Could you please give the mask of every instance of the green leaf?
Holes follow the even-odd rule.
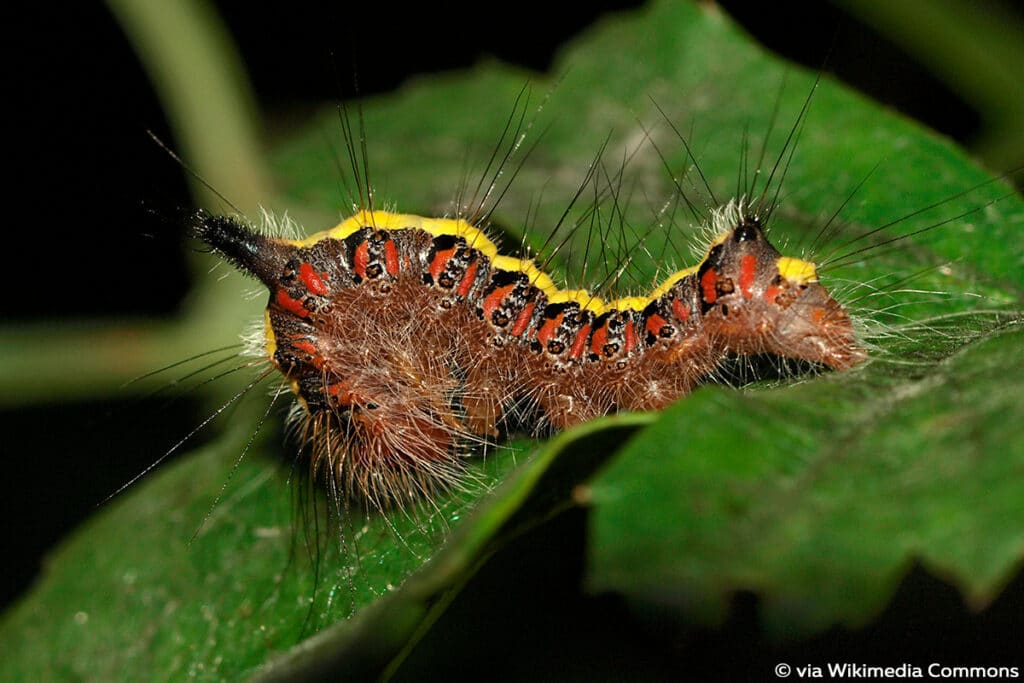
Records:
[[[277,464],[277,433],[259,437],[233,470],[266,409],[266,397],[250,393],[219,440],[129,489],[53,552],[41,582],[0,621],[0,679],[239,679],[300,642],[267,676],[289,677],[333,667],[350,674],[394,673],[484,561],[527,530],[584,501],[592,506],[586,583],[592,591],[616,591],[639,609],[654,605],[684,621],[716,620],[730,592],[748,588],[760,594],[772,633],[813,632],[834,622],[863,623],[881,608],[902,572],[915,558],[957,584],[975,605],[990,600],[1024,556],[1024,512],[1019,485],[1024,455],[1013,426],[1021,423],[1020,300],[1024,287],[1024,248],[1018,237],[1024,206],[946,142],[824,79],[810,102],[773,223],[773,238],[799,254],[864,177],[871,176],[841,212],[842,230],[812,250],[819,258],[910,235],[821,272],[825,283],[844,292],[873,336],[872,363],[851,372],[747,389],[704,388],[659,415],[619,416],[562,435],[528,458],[525,446],[496,449],[471,465],[469,490],[438,498],[435,509],[381,517],[350,510],[341,553],[324,539],[338,532],[322,498],[303,521],[288,481],[306,476]],[[432,215],[450,209],[454,188],[469,198],[520,92],[529,79],[532,104],[520,105],[532,127],[519,155],[540,138],[494,213],[495,225],[511,236],[521,234],[527,215],[536,228],[528,242],[540,245],[581,186],[586,187],[562,234],[570,239],[555,266],[579,275],[586,237],[587,211],[595,191],[583,182],[603,140],[608,139],[597,176],[611,182],[596,217],[620,255],[643,236],[645,248],[617,289],[647,290],[664,274],[688,261],[685,245],[697,239],[683,211],[658,213],[675,192],[660,155],[677,175],[691,163],[671,123],[687,133],[704,177],[720,201],[734,193],[744,134],[751,132],[750,159],[757,160],[761,136],[779,111],[765,158],[770,169],[813,86],[814,76],[787,67],[758,49],[715,9],[666,1],[603,23],[564,52],[551,83],[495,64],[417,83],[363,106],[375,202]],[[324,217],[317,230],[349,212],[332,155],[340,140],[335,112],[328,112],[276,155],[278,174],[294,204],[271,208]],[[617,264],[592,263],[585,279],[596,284]],[[499,193],[516,168],[515,160],[498,180]]]
[[[1022,349],[1024,330],[1018,324],[985,335],[914,377],[894,380],[879,366],[794,387],[739,394],[719,389],[705,389],[663,413],[660,420],[637,437],[593,484],[592,564],[588,582],[593,591],[614,590],[628,595],[638,607],[657,605],[684,621],[721,620],[733,591],[750,590],[762,597],[762,619],[770,635],[792,637],[821,631],[838,622],[858,627],[880,611],[913,560],[954,583],[976,609],[988,603],[1008,581],[1024,553],[1024,500],[1019,483],[1024,470],[1024,445],[1009,416],[1018,414],[1024,372],[1005,363]]]

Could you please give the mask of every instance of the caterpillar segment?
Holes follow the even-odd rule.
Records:
[[[365,210],[331,229],[298,241],[268,237],[232,218],[199,214],[195,234],[237,267],[262,281],[269,291],[265,347],[270,361],[286,376],[300,402],[314,471],[327,473],[342,492],[381,505],[408,502],[435,488],[455,485],[469,444],[496,439],[502,432],[525,429],[537,433],[560,429],[615,411],[660,409],[708,379],[729,355],[767,354],[810,361],[841,371],[866,359],[846,312],[818,281],[814,263],[783,256],[767,241],[760,218],[735,200],[712,214],[712,225],[719,232],[698,266],[674,273],[647,297],[634,296],[607,302],[583,290],[561,290],[529,260],[503,256],[481,230],[463,221]]]

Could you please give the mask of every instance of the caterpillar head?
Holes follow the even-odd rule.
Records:
[[[760,217],[732,202],[715,216],[717,220],[728,219],[731,227],[711,247],[695,274],[705,330],[724,345],[727,352],[748,355],[764,353],[819,363],[837,370],[847,369],[863,361],[867,355],[856,339],[850,318],[842,307],[818,281],[815,265],[810,262],[781,255],[766,239]]]

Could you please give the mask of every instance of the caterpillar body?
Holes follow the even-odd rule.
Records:
[[[286,378],[298,400],[303,442],[309,445],[313,471],[325,473],[333,491],[380,506],[406,503],[458,482],[461,456],[473,442],[488,441],[514,429],[540,433],[571,426],[614,411],[659,410],[708,379],[728,356],[766,354],[808,361],[842,371],[866,358],[846,312],[819,281],[814,263],[781,255],[766,239],[761,211],[745,200],[734,200],[712,212],[710,225],[716,235],[699,265],[672,274],[650,294],[606,301],[584,290],[562,290],[529,259],[503,256],[482,229],[462,219],[437,219],[365,209],[335,227],[300,240],[271,238],[230,217],[199,214],[196,235],[270,290],[264,328],[265,356]]]

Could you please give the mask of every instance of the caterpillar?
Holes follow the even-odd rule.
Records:
[[[508,433],[544,434],[617,409],[660,407],[710,378],[733,355],[773,351],[843,371],[867,357],[868,341],[856,333],[849,309],[834,302],[875,287],[865,276],[836,299],[818,280],[819,267],[807,259],[781,256],[764,236],[784,211],[775,211],[781,177],[770,202],[758,201],[748,187],[732,202],[717,202],[706,181],[706,206],[717,206],[704,228],[709,234],[696,266],[654,280],[661,283],[642,296],[617,299],[557,286],[543,261],[499,254],[494,227],[473,218],[430,218],[374,209],[368,181],[359,184],[358,164],[352,163],[360,195],[352,201],[356,215],[333,228],[306,238],[271,237],[278,229],[256,229],[244,218],[198,214],[194,233],[244,272],[259,278],[271,295],[253,351],[297,400],[290,419],[302,460],[325,485],[342,535],[342,566],[324,563],[353,594],[364,585],[377,594],[395,584],[391,575],[382,581],[367,575],[390,550],[374,555],[374,534],[397,536],[398,553],[416,554],[414,543],[455,517],[442,490],[456,488],[480,466],[469,460]],[[800,304],[779,307],[793,320],[819,324],[813,335],[790,329],[726,324],[743,310],[745,280],[752,300],[761,303],[777,275]],[[653,358],[673,345],[666,339],[646,344],[652,311],[665,320],[687,359],[675,386],[645,404],[651,388],[635,381],[638,367],[654,368]],[[358,500],[372,513],[425,501],[429,515],[404,538],[403,522],[409,515],[373,515],[364,522],[347,508]],[[797,315],[816,298],[822,312],[818,318]],[[462,211],[459,191],[455,211],[436,210],[433,215],[480,215]],[[689,312],[686,320],[667,303],[669,293]],[[824,212],[846,203],[829,194]],[[606,361],[601,354],[608,343],[619,345]],[[484,315],[488,295],[511,286],[494,299]],[[754,276],[744,275],[744,263],[754,263]],[[790,136],[800,131],[802,114],[792,125]],[[453,183],[438,180],[448,198]],[[430,206],[403,198],[401,206]],[[604,329],[605,340],[595,348],[595,336]],[[787,146],[776,157],[784,166]],[[807,244],[797,254],[815,253]],[[853,250],[838,247],[844,259]]]
[[[182,492],[165,495],[163,505],[150,505],[150,499],[157,499],[157,493],[150,487],[138,487],[138,496],[132,496],[137,503],[145,497],[146,507],[125,507],[121,509],[121,518],[129,523],[110,536],[106,545],[118,555],[128,555],[129,550],[141,549],[141,551],[120,560],[120,564],[113,569],[103,566],[96,568],[89,562],[106,546],[90,537],[83,539],[79,552],[64,563],[68,574],[77,579],[80,576],[80,593],[90,599],[69,598],[70,592],[61,584],[53,593],[56,609],[45,605],[42,608],[32,607],[34,613],[59,615],[62,631],[43,637],[39,631],[26,629],[25,639],[12,643],[11,651],[30,652],[29,643],[38,642],[68,643],[59,647],[60,657],[55,661],[51,652],[42,660],[45,666],[54,667],[53,660],[65,671],[82,669],[85,666],[106,662],[109,671],[120,671],[120,675],[136,663],[137,677],[152,677],[153,662],[160,659],[168,662],[169,677],[203,672],[223,677],[238,677],[243,669],[256,666],[268,657],[268,653],[292,645],[302,626],[308,605],[311,604],[308,576],[300,570],[291,572],[298,575],[296,581],[280,580],[276,574],[285,561],[272,552],[288,543],[273,536],[281,523],[273,514],[263,514],[271,507],[264,498],[251,495],[254,487],[247,485],[256,480],[247,476],[250,472],[258,472],[266,483],[268,471],[277,472],[270,467],[262,467],[273,458],[248,457],[233,483],[239,494],[219,503],[218,518],[203,529],[208,534],[198,550],[183,554],[186,559],[179,560],[177,555],[171,555],[178,545],[193,529],[223,481],[228,464],[236,458],[245,442],[244,437],[236,448],[233,441],[225,450],[231,449],[226,457],[216,460],[206,457],[194,460],[213,472],[210,478],[215,482],[205,488],[196,482],[195,469],[187,471],[187,477],[181,477],[186,482],[178,491],[195,493],[197,500],[188,498]],[[452,477],[464,477],[461,466],[464,459],[471,473],[477,462],[470,463],[464,456],[477,453],[482,449],[474,447],[480,442],[499,438],[492,436],[493,430],[509,432],[524,425],[526,430],[550,431],[557,426],[552,423],[562,412],[553,409],[550,415],[538,409],[535,411],[536,395],[529,391],[529,387],[509,382],[498,388],[497,399],[489,401],[502,409],[501,415],[493,415],[493,420],[486,410],[476,410],[471,414],[484,417],[472,422],[466,400],[480,397],[467,395],[464,377],[452,372],[451,366],[436,366],[440,376],[447,384],[442,384],[441,401],[436,414],[451,417],[451,431],[448,422],[442,422],[447,428],[434,436],[432,443],[450,443],[451,447],[437,466],[445,466],[444,476],[436,476],[433,472],[417,475],[411,481],[401,481],[399,477],[391,476],[391,486],[383,488],[375,480],[365,482],[360,477],[347,478],[351,470],[338,473],[339,456],[346,453],[341,446],[351,442],[352,430],[364,423],[351,426],[352,411],[348,411],[348,418],[340,418],[336,422],[324,421],[317,432],[313,415],[299,404],[294,412],[297,428],[304,429],[303,425],[309,425],[304,444],[315,455],[317,446],[321,448],[322,456],[316,465],[320,468],[328,485],[343,491],[347,485],[355,495],[369,495],[371,508],[386,503],[380,498],[372,500],[373,496],[390,495],[402,503],[411,499],[412,494],[405,493],[424,486],[451,486]],[[813,166],[802,178],[798,167],[792,175],[787,190],[792,193],[801,192],[803,196],[788,201],[784,211],[770,212],[770,206],[736,206],[743,209],[742,213],[749,213],[761,220],[762,232],[773,225],[774,232],[767,233],[783,253],[791,254],[809,253],[795,248],[785,247],[778,241],[780,234],[796,235],[778,219],[788,218],[784,214],[794,206],[796,212],[803,211],[817,221],[840,205],[850,186],[863,172],[864,166],[838,166],[828,159],[820,166]],[[724,113],[710,116],[691,101],[676,105],[677,100],[668,100],[664,87],[659,88],[659,82],[643,82],[644,97],[651,91],[661,102],[673,102],[673,120],[683,122],[696,118],[700,123],[712,119],[715,128],[727,129],[720,119],[726,117],[729,111],[746,118],[748,116],[738,98],[751,97],[762,103],[772,103],[775,93],[758,93],[751,89],[761,82],[774,84],[776,80],[760,61],[753,62],[758,78],[754,81],[733,77],[728,71],[723,72],[718,67],[724,60],[710,59],[717,69],[698,84],[671,85],[676,97],[699,101],[702,97],[714,97],[716,84],[728,83],[727,101],[721,108]],[[369,554],[365,552],[374,543],[374,534],[386,535],[373,526],[368,533],[357,519],[348,538],[353,539],[350,550],[355,549],[341,559],[348,560],[350,565],[337,570],[336,580],[343,587],[355,570],[348,568],[356,563],[360,573],[356,577],[360,586],[367,585],[374,598],[397,586],[410,573],[409,563],[385,572],[377,570],[390,560],[387,547],[383,553]],[[296,286],[286,288],[291,300],[302,302],[301,291],[320,286],[326,288],[337,285],[337,279],[324,278],[323,272],[332,273],[331,267],[350,274],[356,263],[351,246],[358,246],[361,238],[353,238],[354,232],[343,238],[341,236],[323,239],[319,243],[299,246],[303,240],[277,240],[260,234],[251,237],[253,245],[280,248],[282,252],[337,248],[339,259],[325,264],[310,258],[310,266],[317,265],[304,275],[299,261]],[[952,175],[956,181],[947,180],[950,176],[930,171],[931,165],[925,166],[937,181],[928,185],[936,194],[901,199],[900,213],[893,213],[893,202],[875,202],[890,213],[879,216],[878,213],[858,213],[853,221],[861,226],[883,226],[894,216],[903,216],[917,208],[948,197],[960,189],[980,181],[975,180],[976,175]],[[447,289],[440,287],[440,280],[451,267],[451,281],[461,283],[456,275],[465,271],[455,269],[459,262],[454,255],[446,261],[446,268],[438,274],[438,279],[429,284],[422,282],[422,276],[429,271],[428,265],[434,260],[418,261],[419,269],[399,269],[399,275],[408,275],[417,292],[425,298],[429,294],[435,302],[452,296]],[[384,243],[389,238],[396,246],[396,255],[400,246],[407,250],[411,262],[414,255],[422,255],[422,250],[416,251],[407,242],[398,245],[397,236],[400,229],[417,224],[400,222],[392,225],[383,213],[371,212],[365,217],[361,226],[356,225],[356,232],[369,227],[371,235],[378,232]],[[438,219],[421,219],[435,227],[442,225],[451,227],[453,241],[464,240],[463,255],[479,254],[477,262],[482,264],[485,258],[492,268],[494,258],[482,252],[484,223],[470,225],[478,234],[467,231],[457,236],[455,224]],[[230,236],[227,231],[237,229],[236,240],[225,244],[225,249],[244,247],[251,234],[258,232],[236,219],[201,216],[198,220],[200,231],[207,226],[212,231],[219,222],[224,224],[225,240]],[[595,135],[601,135],[607,128],[593,112],[606,105],[589,108],[567,107],[580,121],[580,129],[586,128],[585,143],[589,155],[593,148]],[[480,302],[481,289],[471,289],[463,299],[455,302],[472,325],[484,332],[484,336],[469,341],[475,345],[472,348],[479,352],[481,341],[492,331],[487,322],[477,318],[473,306]],[[818,263],[813,275],[820,273],[832,296],[842,302],[848,316],[854,316],[849,295],[851,285],[846,285],[846,297],[837,287],[843,284],[828,271],[816,254],[812,260]],[[704,47],[699,36],[708,36],[707,41],[721,41],[721,37],[702,26],[700,31],[694,31],[694,40],[680,40],[677,35],[670,41],[693,51],[685,63],[695,59],[693,55],[717,54]],[[433,163],[437,160],[426,154],[406,154],[401,142],[390,145],[402,150],[407,159],[402,160],[412,165],[424,158],[432,171],[440,175],[435,184],[448,198],[455,184],[443,177],[443,172],[434,170],[440,166]],[[659,462],[668,465],[691,456],[712,461],[723,454],[710,449],[689,452],[685,448],[657,454]],[[423,324],[426,319],[421,309],[414,309],[414,314],[403,320],[402,325],[389,328],[395,335],[405,328],[408,335],[422,334],[418,341],[426,337],[426,332],[435,333]],[[289,341],[286,330],[270,328],[271,335],[261,331],[259,344],[260,362],[272,363],[267,343],[273,340],[278,349]],[[934,252],[919,261],[902,261],[891,267],[891,272],[909,274],[920,263],[922,268],[934,266],[949,257],[949,251],[936,256]],[[374,327],[360,328],[360,334],[364,335],[363,346],[351,341],[353,352],[362,352],[366,348],[374,349],[374,343],[394,352],[400,351],[374,333]],[[849,386],[841,381],[825,381],[810,387],[797,387],[794,400],[804,401],[804,404],[816,407],[805,400],[806,394],[799,393],[803,388],[819,389],[817,396],[838,387],[845,388]],[[610,308],[627,313],[634,322],[634,329],[644,329],[636,325],[647,306],[628,306],[625,303],[605,303],[605,313]],[[993,233],[987,231],[997,222],[991,216],[983,225],[985,242],[1005,245],[1012,244],[1006,238],[1012,233],[1005,231]],[[356,284],[353,277],[352,284],[347,286],[346,297],[360,295],[372,303],[371,291],[380,286],[366,281]],[[961,291],[979,288],[971,281],[965,278],[935,285],[929,283],[927,288]],[[433,211],[430,203],[410,200],[408,197],[401,197],[401,207],[440,216],[444,211]],[[876,273],[886,265],[865,271],[848,271],[848,278],[857,282],[871,284],[877,276]],[[440,239],[444,234],[434,234],[420,226],[415,229],[424,248],[434,248],[434,241]],[[760,397],[732,396],[738,400],[730,405],[730,416],[741,417],[739,411]],[[864,338],[853,334],[854,346],[849,347],[851,362],[870,347]],[[702,278],[695,278],[696,273],[685,275],[681,279],[691,278],[686,285],[690,296],[703,297],[705,293],[703,288],[692,289]],[[158,537],[150,527],[141,527],[147,518],[167,523],[167,533]],[[442,514],[435,514],[424,525],[440,525],[453,518],[452,508],[446,507]],[[343,604],[336,611],[325,608],[321,619],[324,624],[349,613]],[[711,182],[718,189],[731,178],[730,172],[710,171]],[[454,370],[461,371],[474,367],[472,361],[479,357],[471,354],[459,356],[460,364]],[[520,186],[536,194],[543,187],[524,176],[518,181]],[[236,418],[230,425],[235,431],[253,432],[254,420],[247,424]],[[673,546],[673,551],[681,556],[701,553],[701,547]],[[375,262],[383,263],[385,272],[373,280],[392,277],[387,271],[388,258],[386,246]],[[643,101],[631,100],[621,95],[621,108],[643,109]],[[908,316],[909,321],[922,321],[922,325],[933,324],[927,311],[924,315],[916,311]],[[680,527],[690,525],[689,518],[666,512],[665,516]],[[809,176],[828,178],[836,181],[830,185],[814,186],[807,182]],[[445,111],[470,111],[478,118],[480,105],[449,107]],[[505,636],[490,629],[479,629],[486,632],[492,644],[503,642]],[[592,297],[581,297],[574,300],[582,312],[588,310],[598,317],[595,311],[586,307]],[[316,568],[326,573],[335,569],[334,558],[320,562]],[[406,555],[417,554],[434,557],[436,546],[422,550],[420,545]],[[537,339],[541,328],[535,326],[529,336],[525,331],[519,340],[532,342]],[[840,125],[829,126],[827,134],[831,138],[845,138],[847,135],[835,133],[844,130]],[[999,265],[1008,261],[1008,258],[978,270],[1000,274]],[[881,181],[877,177],[872,179],[874,185],[893,185],[898,195],[901,189],[888,178]],[[908,183],[921,184],[921,172],[907,173]],[[153,567],[135,556],[145,554],[158,559]],[[261,403],[260,410],[267,405],[265,396],[256,396],[257,391],[249,392],[257,400],[250,403]],[[569,336],[555,326],[552,339],[558,341]],[[423,103],[419,100],[403,100],[403,109],[415,109],[414,105]],[[264,487],[278,492],[283,486],[273,479]],[[283,378],[279,381],[285,387],[289,381],[285,374],[268,367],[269,371]],[[912,168],[916,157],[901,160],[900,168]],[[548,293],[538,287],[540,291],[532,301],[539,303],[543,295],[546,307]],[[739,279],[732,277],[733,292],[722,294],[721,301],[726,302],[726,296],[733,296]],[[524,269],[514,263],[523,259],[505,262],[510,272]],[[143,619],[148,621],[148,626],[125,628],[127,616],[133,624],[143,624]],[[642,57],[630,57],[625,62],[645,64],[649,61]],[[333,421],[335,414],[343,415],[345,411],[319,411]],[[773,254],[758,263],[767,268],[776,256]],[[331,169],[316,170],[315,175],[322,178],[328,177]],[[737,265],[735,260],[726,262],[725,255],[720,253],[723,267]],[[277,287],[286,261],[279,272],[271,274]],[[716,142],[709,145],[713,150],[726,149],[726,144]],[[368,236],[363,241],[367,244],[367,256],[370,256],[370,247],[376,244]],[[239,514],[239,508],[248,503],[246,513],[253,510],[261,514]],[[492,243],[496,232],[494,226],[485,229]],[[721,152],[735,162],[734,147],[728,147],[728,153]],[[194,624],[193,628],[177,630],[176,623]],[[763,132],[761,120],[754,120],[751,127]],[[495,97],[493,84],[487,84],[491,99],[507,100]],[[960,246],[962,250],[975,247],[976,242],[964,242]],[[375,316],[379,311],[371,307],[364,308],[364,313]],[[756,451],[744,456],[755,462],[760,458]],[[632,363],[639,347],[637,344],[626,361]],[[901,329],[909,337],[922,328]],[[806,460],[806,453],[795,453],[794,461]],[[364,410],[360,419],[370,419],[368,413],[382,408]],[[805,140],[814,144],[815,138],[810,128]],[[840,578],[835,582],[841,591],[848,585]],[[105,583],[113,584],[114,591],[99,590]],[[321,136],[314,136],[319,150],[324,146]],[[100,608],[106,603],[113,607],[108,615]],[[628,44],[645,45],[649,40],[632,40]],[[858,394],[865,401],[874,400],[875,395]],[[81,628],[85,621],[79,619],[80,615],[90,619],[88,628]],[[649,288],[643,299],[657,299]],[[577,171],[584,167],[574,160],[564,165],[575,165]],[[852,486],[859,488],[862,480],[851,478]],[[729,132],[730,143],[735,143],[739,135]],[[546,358],[549,352],[542,348],[537,358]],[[550,273],[551,269],[543,264],[536,270]],[[592,368],[605,368],[607,364],[592,362]],[[649,281],[665,283],[670,278],[660,277]],[[522,354],[534,354],[529,348],[517,349]],[[482,278],[476,281],[482,287],[491,281]],[[190,652],[183,652],[182,643],[190,643]],[[215,345],[203,337],[202,343],[208,348]],[[723,232],[736,226],[727,220]],[[904,234],[918,229],[912,225],[901,232]],[[786,415],[767,415],[772,419],[785,419]],[[391,516],[401,525],[404,515]],[[742,54],[737,48],[729,46],[728,52]],[[789,263],[798,267],[804,256]],[[693,396],[697,401],[684,401],[684,403],[698,403],[703,396]],[[873,164],[881,154],[873,149]],[[666,178],[660,167],[656,168],[662,181]],[[510,213],[521,217],[524,212],[513,209]],[[719,296],[718,281],[713,290],[717,300]],[[298,355],[303,349],[295,349],[295,341],[290,341],[294,351]],[[852,108],[845,99],[841,110]],[[964,209],[954,208],[948,215],[954,215]],[[643,199],[633,200],[633,205],[643,205]],[[462,651],[474,649],[463,642]],[[918,138],[910,138],[917,145],[924,144]],[[337,206],[337,193],[329,195]],[[523,395],[517,396],[511,390],[523,390]],[[675,537],[668,537],[665,543],[675,543]],[[135,539],[131,544],[123,544],[125,538]],[[374,262],[367,258],[365,267],[371,267]],[[947,230],[956,237],[961,230]],[[351,498],[342,492],[339,496],[347,501]],[[244,251],[238,255],[239,260],[248,256]],[[447,104],[451,97],[437,98]],[[922,469],[931,463],[923,458]],[[706,251],[701,262],[706,261],[710,255]],[[405,304],[397,299],[388,299],[396,304]],[[707,317],[719,315],[710,309]],[[417,273],[421,278],[419,282],[412,282]],[[645,29],[642,33],[646,37],[653,34]],[[461,663],[459,657],[452,657],[452,662]],[[411,545],[418,541],[409,534]],[[695,139],[701,139],[707,132],[701,132]],[[855,233],[859,229],[855,224],[850,232]],[[815,148],[805,144],[805,152]],[[872,358],[880,357],[872,348]],[[698,324],[692,313],[690,322]],[[816,509],[812,508],[808,515],[815,515]],[[789,495],[785,487],[780,495]],[[862,234],[873,228],[863,227]],[[351,459],[341,466],[351,466]],[[392,188],[400,183],[391,180]],[[847,173],[855,179],[841,177]],[[489,462],[497,462],[500,458],[491,458]],[[352,239],[352,244],[346,245],[345,240]],[[729,313],[734,313],[734,307],[730,305]],[[565,195],[562,192],[553,192],[557,196]],[[407,233],[402,239],[415,236]],[[698,153],[704,161],[707,155]],[[906,240],[905,245],[918,240]],[[358,452],[373,452],[364,448]],[[283,363],[282,368],[288,370],[289,366]],[[717,340],[709,335],[704,339]],[[319,386],[311,379],[311,386]],[[425,499],[430,493],[420,494]],[[802,161],[811,155],[802,155]],[[828,431],[828,422],[822,429]],[[970,431],[970,422],[964,431]],[[863,140],[850,144],[863,144]],[[982,235],[980,229],[974,237]],[[617,44],[626,44],[625,41],[617,41]],[[295,584],[301,584],[299,589],[294,588]],[[593,292],[592,282],[587,282]],[[605,406],[610,405],[605,396]],[[936,219],[929,219],[934,226]],[[570,182],[576,184],[575,176]],[[361,605],[369,600],[360,600]],[[575,409],[568,414],[575,415]],[[791,274],[799,274],[799,269]],[[856,290],[857,295],[864,290]],[[296,324],[303,322],[297,318]],[[206,548],[217,552],[207,552]],[[479,620],[475,624],[486,623]],[[397,193],[389,192],[390,197]],[[889,233],[886,239],[896,232]],[[532,272],[526,273],[528,279]],[[755,417],[761,416],[753,411]],[[335,221],[323,225],[332,225]],[[319,384],[323,388],[322,378]],[[455,285],[457,296],[458,284]]]
[[[673,273],[650,294],[607,301],[583,289],[560,289],[531,259],[503,256],[481,228],[461,219],[439,219],[364,209],[333,228],[299,240],[268,237],[232,217],[198,214],[195,234],[240,269],[260,280],[271,292],[265,315],[263,354],[287,379],[298,401],[301,441],[309,446],[313,471],[326,473],[332,491],[382,507],[410,502],[458,482],[460,454],[470,445],[522,427],[535,434],[566,428],[615,411],[659,410],[711,377],[729,356],[766,354],[807,361],[839,371],[866,359],[847,313],[819,281],[814,263],[780,254],[764,235],[764,207],[740,197],[711,212],[710,226],[715,236],[699,265]]]

